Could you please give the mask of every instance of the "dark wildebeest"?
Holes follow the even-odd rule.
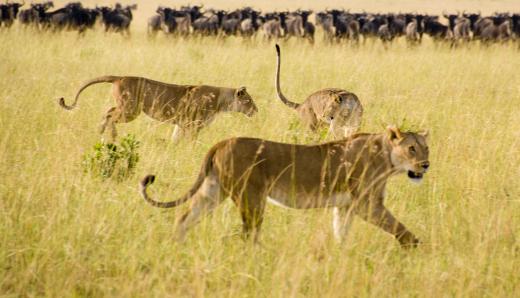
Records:
[[[64,29],[70,29],[77,30],[82,34],[86,29],[91,28],[95,25],[96,18],[99,13],[97,10],[91,9],[83,8],[81,2],[75,2],[67,4],[65,7],[52,12],[43,12],[43,19],[46,27],[50,27],[55,30]]]
[[[252,9],[249,9],[249,13],[245,16],[244,17],[240,24],[240,31],[242,36],[249,37],[253,36],[258,30],[260,26],[259,19],[260,12],[256,11]]]
[[[400,36],[404,34],[405,30],[405,21],[403,16],[396,16],[393,14],[387,14],[386,17],[386,22],[378,28],[378,36],[384,44],[391,41],[395,38]]]
[[[405,33],[406,23],[406,19],[404,15],[400,14],[396,15],[391,14],[388,16],[388,20],[389,28],[390,32],[393,37],[393,38],[403,36]]]
[[[356,15],[346,12],[342,10],[338,10],[334,9],[335,10],[328,11],[332,16],[333,21],[333,25],[335,29],[335,36],[337,39],[346,38],[355,42],[359,42],[360,24],[358,20],[357,21]]]
[[[345,11],[341,10],[334,9],[326,12],[332,16],[332,21],[334,29],[334,37],[337,39],[345,38],[347,37],[348,25],[346,20],[342,17],[344,12]]]
[[[408,42],[411,44],[416,44],[421,42],[422,38],[422,34],[424,33],[424,29],[423,22],[424,16],[419,14],[414,14],[416,15],[406,15],[407,20],[407,24],[405,30],[406,37]]]
[[[52,1],[41,3],[31,4],[30,8],[26,9],[20,11],[18,16],[19,22],[23,25],[32,25],[38,28],[45,22],[45,15],[46,11],[53,7],[54,5]]]
[[[520,14],[513,14],[511,17],[511,29],[515,39],[518,41],[520,41]],[[520,47],[520,42],[519,45]]]
[[[19,10],[20,7],[24,5],[24,3],[7,3],[5,4],[0,4],[0,27],[4,26],[7,27],[11,27],[17,17]]]
[[[430,16],[426,15],[424,19],[424,33],[428,34],[431,37],[436,41],[445,40],[449,38],[450,38],[450,32],[449,27],[443,24],[438,21],[438,16]]]
[[[123,8],[121,4],[117,3],[114,9],[107,7],[101,7],[100,9],[102,17],[102,21],[105,27],[105,31],[111,31],[120,32],[124,34],[129,35],[130,31],[129,32],[131,22],[133,18],[132,10],[137,9],[137,5],[129,5]]]
[[[371,14],[361,17],[362,21],[363,19],[363,24],[360,29],[360,32],[363,36],[363,42],[364,42],[370,38],[374,38],[378,37],[379,30],[381,26],[387,24],[387,21],[385,16],[378,14]]]

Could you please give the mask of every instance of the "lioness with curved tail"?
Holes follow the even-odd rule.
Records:
[[[263,219],[264,209],[267,201],[290,208],[302,209],[319,208],[333,208],[333,222],[334,234],[338,241],[342,241],[346,235],[355,214],[391,234],[404,246],[414,246],[420,242],[405,226],[396,219],[384,205],[385,189],[388,178],[399,173],[406,173],[411,180],[420,180],[429,167],[429,153],[426,141],[427,133],[403,132],[395,127],[389,127],[385,133],[375,134],[355,134],[345,139],[316,145],[302,145],[278,143],[254,138],[234,138],[223,141],[213,146],[206,155],[197,180],[188,192],[178,200],[163,202],[152,199],[147,192],[147,187],[156,180],[154,175],[146,176],[141,183],[141,194],[148,203],[161,208],[172,208],[191,200],[189,211],[181,217],[177,225],[176,238],[181,241],[184,239],[187,229],[194,225],[204,213],[209,213],[229,196],[238,207],[242,216],[244,233],[248,236],[253,235],[256,241]]]
[[[233,111],[243,113],[250,117],[257,112],[257,108],[253,100],[244,87],[236,88],[217,87],[204,85],[181,85],[169,84],[140,77],[118,76],[105,76],[92,79],[82,85],[76,95],[73,105],[65,104],[64,98],[60,98],[59,103],[64,109],[71,110],[76,107],[79,96],[83,90],[94,84],[103,83],[113,83],[113,96],[116,101],[116,106],[109,109],[106,113],[100,126],[101,135],[107,126],[111,129],[113,140],[117,135],[115,124],[130,122],[139,116],[142,111],[152,118],[161,121],[176,124],[173,137],[175,141],[182,132],[196,132],[213,120],[216,114],[220,112]]]
[[[342,89],[334,88],[328,88],[317,91],[308,96],[306,100],[301,104],[293,102],[286,98],[281,91],[280,82],[280,68],[281,60],[280,47],[276,43],[277,59],[277,67],[275,81],[275,85],[278,97],[285,105],[296,110],[301,120],[310,130],[315,131],[320,127],[324,125],[329,125],[329,131],[335,139],[346,137],[357,131],[360,126],[363,113],[363,108],[358,98],[355,94]]]

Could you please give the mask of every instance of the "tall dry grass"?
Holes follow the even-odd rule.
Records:
[[[163,198],[173,198],[187,189],[194,180],[205,152],[217,141],[234,136],[254,136],[278,141],[305,142],[305,132],[289,128],[298,118],[274,96],[275,45],[258,40],[249,43],[233,38],[223,41],[210,38],[182,40],[160,37],[152,42],[141,32],[135,32],[130,39],[97,31],[80,38],[74,33],[39,33],[14,28],[0,33],[0,294],[7,296],[158,296],[308,297],[337,296],[462,296],[517,297],[520,293],[520,84],[520,56],[516,45],[473,46],[455,49],[429,42],[410,50],[402,41],[385,50],[377,43],[356,48],[346,45],[327,45],[320,42],[313,46],[294,41],[283,42],[282,88],[289,97],[299,102],[316,89],[333,86],[355,91],[366,108],[362,131],[380,132],[386,124],[405,121],[430,131],[431,169],[421,186],[412,185],[405,176],[392,179],[388,191],[387,206],[425,243],[417,249],[404,252],[390,236],[357,218],[345,245],[339,246],[332,239],[330,211],[324,210],[299,211],[268,207],[264,224],[261,247],[253,247],[239,239],[240,222],[237,210],[229,201],[190,232],[187,242],[181,245],[172,242],[174,223],[184,209],[163,211],[149,207],[136,192],[138,179],[149,172],[158,175],[152,191]],[[237,87],[245,84],[259,106],[260,113],[251,119],[239,114],[223,114],[194,141],[169,142],[171,128],[142,116],[132,123],[119,125],[120,134],[133,133],[142,143],[137,174],[125,182],[101,181],[83,173],[80,158],[100,138],[96,131],[101,115],[113,104],[109,85],[96,85],[84,91],[77,110],[68,113],[58,106],[56,99],[64,95],[69,101],[84,80],[106,74],[143,76],[169,82]]]

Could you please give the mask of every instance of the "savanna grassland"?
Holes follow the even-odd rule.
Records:
[[[257,39],[247,42],[239,38],[158,38],[150,41],[145,34],[144,21],[137,16],[130,39],[96,30],[79,37],[73,32],[54,33],[23,30],[18,25],[0,33],[0,296],[24,296],[215,297],[349,297],[353,296],[476,297],[519,297],[520,291],[520,51],[517,44],[497,44],[485,47],[476,44],[455,49],[426,40],[421,46],[409,49],[403,39],[385,49],[377,42],[354,47],[345,43],[330,45],[318,40],[314,46],[295,40],[282,42],[282,87],[290,99],[300,102],[314,90],[333,86],[356,92],[365,108],[362,132],[381,132],[387,124],[395,123],[429,130],[431,169],[421,185],[411,184],[404,175],[390,180],[386,204],[401,221],[424,242],[418,249],[403,250],[391,236],[356,218],[346,244],[340,246],[333,241],[330,210],[297,211],[268,206],[260,246],[254,246],[240,239],[241,222],[235,206],[229,200],[192,230],[183,245],[172,241],[175,222],[186,208],[161,210],[148,206],[137,193],[138,181],[149,172],[158,175],[151,192],[167,201],[189,189],[196,176],[205,153],[216,141],[235,136],[253,136],[277,141],[307,143],[314,141],[298,126],[296,114],[276,99],[274,87],[275,55],[274,44]],[[260,110],[252,119],[240,114],[222,114],[194,140],[170,141],[171,127],[142,116],[135,121],[117,126],[121,136],[132,133],[141,142],[140,159],[134,175],[123,181],[105,180],[83,173],[82,157],[100,138],[96,129],[103,113],[113,104],[109,85],[96,85],[83,92],[78,109],[68,112],[59,107],[56,100],[63,95],[69,103],[83,81],[106,74],[143,76],[162,81],[183,84],[207,84],[233,87],[246,86]],[[512,10],[512,2],[505,2],[504,10]]]

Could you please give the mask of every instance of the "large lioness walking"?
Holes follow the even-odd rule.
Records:
[[[308,96],[306,100],[301,104],[293,102],[286,98],[281,91],[280,82],[280,68],[281,60],[280,47],[276,43],[277,59],[277,66],[275,80],[275,87],[279,98],[284,104],[297,111],[301,120],[310,130],[315,131],[320,127],[324,125],[329,125],[329,131],[335,139],[346,137],[352,134],[358,130],[360,126],[363,113],[363,108],[358,98],[355,94],[342,89],[334,88],[328,88],[317,91]]]
[[[190,210],[180,219],[177,227],[176,236],[178,240],[183,240],[187,229],[196,223],[202,215],[211,211],[229,196],[238,207],[242,216],[244,233],[248,236],[252,234],[257,238],[263,219],[264,208],[268,199],[276,204],[298,209],[321,208],[333,208],[333,225],[335,238],[340,241],[344,240],[354,214],[392,234],[404,246],[418,244],[418,239],[397,220],[384,205],[385,188],[388,178],[399,173],[406,173],[410,179],[420,180],[429,167],[426,133],[401,132],[398,128],[389,127],[385,133],[377,134],[356,134],[342,140],[316,145],[306,145],[286,144],[251,138],[234,138],[220,142],[211,148],[206,156],[197,180],[188,192],[178,200],[167,202],[160,202],[153,199],[147,194],[147,188],[156,178],[150,174],[141,181],[141,193],[145,200],[154,206],[164,208],[175,207],[189,200],[191,204]]]
[[[111,129],[113,140],[117,135],[115,124],[130,122],[139,116],[142,111],[153,119],[171,123],[176,125],[172,138],[177,139],[184,132],[196,132],[201,128],[211,122],[217,113],[229,111],[240,112],[250,116],[257,112],[257,108],[253,100],[244,87],[236,88],[217,87],[204,85],[181,85],[169,84],[140,77],[118,76],[105,76],[92,79],[82,85],[76,95],[73,105],[66,105],[63,97],[59,99],[59,104],[64,108],[70,110],[76,107],[79,96],[83,90],[94,84],[103,83],[113,83],[113,96],[116,102],[116,106],[109,109],[106,113],[100,126],[101,135],[107,126]]]

